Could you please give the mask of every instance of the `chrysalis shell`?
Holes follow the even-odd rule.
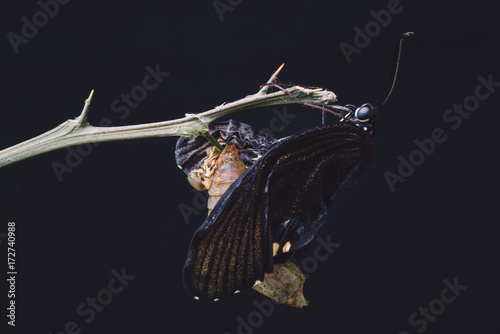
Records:
[[[212,182],[212,177],[217,167],[217,162],[221,152],[215,147],[211,147],[207,149],[207,158],[203,162],[201,168],[196,169],[189,172],[188,177],[188,181],[196,190],[201,191],[208,189],[210,189]]]
[[[224,149],[217,160],[215,171],[212,176],[212,182],[208,191],[209,197],[207,207],[210,213],[219,199],[239,176],[245,172],[246,168],[241,158],[235,145],[230,142]]]
[[[293,307],[300,308],[307,306],[309,302],[305,298],[303,294],[303,285],[306,279],[300,269],[291,261],[289,259],[284,263],[274,264],[274,268],[272,273],[266,273],[263,282],[257,282],[253,287],[254,290],[272,299],[281,304],[285,304]]]

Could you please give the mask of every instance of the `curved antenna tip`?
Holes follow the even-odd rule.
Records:
[[[399,70],[400,61],[402,49],[403,42],[407,37],[411,36],[415,33],[413,32],[407,32],[403,34],[398,38],[396,49],[396,55],[394,61],[394,66],[392,78],[392,82],[386,95],[382,103],[374,109],[379,109],[385,105],[392,93],[394,89]]]

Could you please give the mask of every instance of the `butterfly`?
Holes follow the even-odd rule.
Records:
[[[212,300],[223,298],[238,292],[252,288],[257,281],[262,281],[265,273],[273,272],[274,263],[283,263],[294,253],[305,249],[314,239],[325,221],[328,209],[341,192],[348,186],[369,163],[374,154],[377,143],[374,126],[373,107],[367,104],[353,111],[348,107],[343,121],[306,130],[289,137],[275,141],[265,147],[265,152],[238,177],[221,197],[210,214],[193,236],[183,274],[185,290],[196,299]],[[178,152],[185,147],[181,141]],[[252,147],[253,154],[258,150]]]
[[[304,251],[314,240],[320,228],[325,222],[328,210],[343,191],[349,187],[360,173],[365,170],[375,155],[377,144],[375,121],[378,109],[367,103],[357,108],[352,105],[318,107],[337,116],[336,122],[308,129],[288,137],[277,140],[244,124],[233,121],[213,124],[209,132],[217,141],[226,144],[233,143],[237,148],[247,169],[229,186],[192,238],[183,272],[184,287],[188,294],[196,299],[207,300],[218,300],[251,288],[262,281],[266,273],[272,273],[275,265],[287,262],[291,257]],[[182,138],[177,143],[176,156],[178,164],[187,174],[200,167],[207,156],[205,144],[199,135],[190,139]],[[386,102],[393,88],[398,67],[396,66],[392,86],[382,105]],[[398,64],[402,40],[408,33],[400,38],[399,45]]]

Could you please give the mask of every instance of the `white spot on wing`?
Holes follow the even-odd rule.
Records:
[[[199,300],[199,297],[197,296],[194,297],[195,300]]]

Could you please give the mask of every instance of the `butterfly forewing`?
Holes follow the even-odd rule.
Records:
[[[242,291],[251,288],[257,279],[264,274],[263,259],[264,255],[269,253],[267,242],[270,231],[266,225],[264,210],[261,206],[263,202],[258,199],[258,194],[253,187],[255,183],[249,182],[241,185],[239,189],[239,196],[233,198],[228,202],[227,192],[220,199],[213,211],[194,235],[184,270],[184,284],[188,292],[193,296],[202,299],[213,299],[226,297],[238,290]],[[219,217],[238,217],[240,222],[233,219],[221,218]],[[223,214],[219,214],[221,206],[225,208]],[[247,212],[242,217],[241,212]]]

